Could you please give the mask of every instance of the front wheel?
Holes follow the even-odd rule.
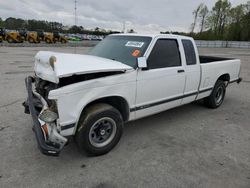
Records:
[[[79,146],[80,150],[83,150],[89,154],[95,156],[102,155],[107,153],[114,148],[119,141],[121,137],[123,130],[123,119],[119,111],[110,105],[106,104],[94,104],[86,109],[81,118],[79,122],[78,130],[77,130],[75,138],[78,146]]]
[[[223,103],[226,92],[226,87],[224,81],[220,80],[219,79],[216,83],[210,96],[206,97],[204,100],[205,105],[210,108],[217,108]]]

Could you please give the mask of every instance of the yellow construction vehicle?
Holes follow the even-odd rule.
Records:
[[[46,32],[44,34],[44,41],[47,43],[54,43],[54,39],[53,34],[54,33]]]
[[[5,40],[9,43],[22,43],[25,39],[23,36],[22,37],[18,31],[7,31],[5,34]]]
[[[22,28],[24,29],[19,29],[17,30],[20,36],[22,41],[25,41],[27,38],[27,33],[28,33],[26,29]]]
[[[36,30],[37,36],[38,34],[39,41],[44,41],[45,35],[43,30]]]
[[[67,43],[67,38],[63,35],[58,32],[59,31],[54,31],[56,32],[53,32],[53,35],[54,43],[59,42],[63,43]]]
[[[26,38],[29,43],[40,43],[41,40],[40,39],[37,32],[32,31],[27,33],[27,37]]]

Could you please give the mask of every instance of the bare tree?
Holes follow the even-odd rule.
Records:
[[[191,26],[191,33],[195,33],[194,32],[196,25],[199,13],[202,7],[202,4],[200,4],[193,12],[194,17],[194,21],[192,25]]]
[[[200,33],[202,33],[204,29],[205,25],[205,22],[207,18],[209,12],[208,7],[204,4],[203,3],[199,12],[200,24]]]

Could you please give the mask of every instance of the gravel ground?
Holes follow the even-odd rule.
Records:
[[[53,48],[49,47],[16,48],[8,47],[0,47],[0,151],[1,155],[0,166],[0,187],[6,188],[11,187],[92,187],[100,188],[141,187],[221,187],[229,188],[242,187],[250,188],[250,91],[250,49],[200,49],[200,54],[240,58],[242,62],[242,75],[244,80],[240,85],[234,84],[227,89],[227,95],[223,105],[215,110],[207,109],[200,103],[193,103],[140,120],[128,123],[125,128],[123,137],[117,147],[106,155],[98,157],[87,157],[79,152],[74,142],[66,146],[59,157],[50,157],[42,155],[37,148],[34,134],[31,129],[32,123],[30,116],[24,114],[21,104],[26,99],[26,93],[24,83],[25,76],[32,74],[33,66],[33,56],[40,50],[50,50],[64,52],[74,52],[74,48],[68,47]],[[76,49],[77,53],[86,53],[90,48],[80,47]]]

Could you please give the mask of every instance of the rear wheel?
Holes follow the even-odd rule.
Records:
[[[220,80],[219,79],[216,83],[210,96],[205,98],[204,101],[205,105],[210,108],[217,108],[223,103],[226,92],[226,87],[224,81]]]
[[[119,111],[110,105],[106,104],[94,104],[86,109],[81,118],[79,122],[79,126],[76,135],[76,140],[77,144],[81,150],[83,150],[89,154],[95,156],[102,155],[107,153],[114,148],[119,141],[121,137],[123,129],[123,120],[121,115]]]

